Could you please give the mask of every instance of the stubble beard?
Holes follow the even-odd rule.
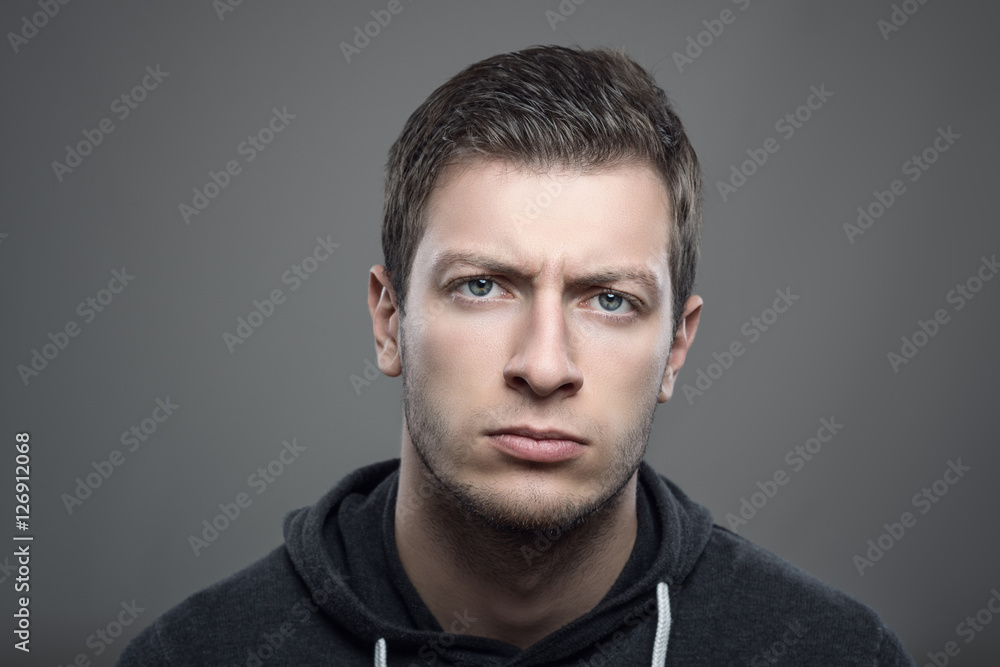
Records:
[[[465,518],[499,537],[507,537],[514,543],[537,538],[538,533],[563,535],[586,524],[620,502],[624,490],[642,462],[655,414],[655,393],[642,412],[632,420],[633,426],[612,444],[614,458],[601,474],[598,493],[590,497],[579,495],[564,495],[555,499],[543,499],[542,492],[533,489],[529,498],[521,498],[519,493],[490,488],[483,488],[456,478],[446,463],[462,447],[467,446],[450,429],[444,414],[429,400],[426,379],[420,371],[408,372],[401,346],[403,401],[406,428],[417,455],[430,476],[438,498]]]

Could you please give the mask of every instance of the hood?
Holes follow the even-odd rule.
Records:
[[[474,635],[474,620],[456,613],[447,630],[432,616],[405,574],[398,557],[393,529],[400,459],[392,459],[360,468],[344,478],[314,505],[289,513],[284,520],[285,546],[296,571],[323,611],[357,640],[370,646],[377,666],[398,664],[465,664],[527,667],[536,665],[625,664],[664,665],[670,630],[670,596],[679,590],[705,548],[712,531],[712,516],[706,508],[690,500],[681,490],[643,461],[640,466],[637,496],[638,532],[634,549],[617,581],[595,608],[524,650],[505,642]],[[602,654],[601,662],[589,661]]]

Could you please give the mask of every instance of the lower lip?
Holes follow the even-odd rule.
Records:
[[[488,436],[494,446],[504,453],[523,460],[546,463],[558,462],[574,459],[583,454],[585,446],[577,441],[553,439],[537,440],[533,438],[511,434],[497,434]]]

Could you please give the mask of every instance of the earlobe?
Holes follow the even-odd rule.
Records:
[[[368,292],[368,306],[372,318],[378,366],[385,375],[392,377],[400,375],[401,367],[399,352],[399,340],[398,311],[390,279],[383,265],[375,265],[370,270]]]
[[[691,295],[686,302],[682,319],[678,324],[663,380],[657,399],[659,403],[667,402],[672,396],[677,376],[686,359],[686,355],[696,335],[703,301],[699,295]]]
[[[663,403],[668,401],[671,397],[674,374],[673,368],[668,363],[664,378],[662,385],[657,398],[658,403]]]

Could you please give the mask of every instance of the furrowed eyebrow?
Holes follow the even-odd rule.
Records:
[[[645,269],[630,269],[622,270],[610,268],[600,268],[593,272],[567,281],[569,287],[578,289],[606,283],[631,281],[639,284],[648,291],[650,305],[657,305],[661,300],[661,290],[655,274]],[[485,255],[472,252],[446,251],[439,256],[432,266],[431,273],[432,279],[436,282],[444,272],[454,264],[467,264],[481,268],[485,274],[500,274],[525,281],[530,278],[522,268]]]

